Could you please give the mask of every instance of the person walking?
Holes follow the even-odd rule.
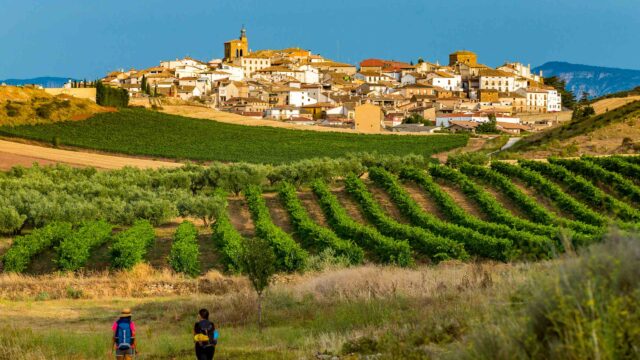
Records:
[[[135,339],[136,329],[135,324],[131,318],[131,310],[127,308],[122,310],[120,317],[116,320],[112,326],[113,338],[113,347],[117,360],[131,360],[136,352],[136,343]]]
[[[209,321],[209,311],[206,309],[201,309],[198,313],[198,320],[194,326],[194,332],[195,352],[197,360],[212,360],[214,356],[216,344],[217,346],[218,333],[213,323]]]

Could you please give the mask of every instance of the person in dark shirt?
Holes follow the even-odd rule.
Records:
[[[209,311],[206,309],[200,309],[198,315],[198,322],[195,323],[194,328],[194,335],[196,359],[199,360],[212,360],[215,352],[215,347],[217,343],[217,336],[214,324],[209,321]]]

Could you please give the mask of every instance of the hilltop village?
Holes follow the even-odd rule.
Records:
[[[561,96],[555,88],[544,85],[542,75],[532,73],[530,65],[510,61],[495,69],[479,63],[477,54],[466,50],[456,51],[449,55],[449,63],[445,65],[418,60],[416,64],[382,59],[364,59],[358,66],[334,61],[300,48],[250,51],[246,28],[242,28],[240,37],[224,43],[224,58],[204,62],[188,57],[181,59],[163,61],[157,66],[142,70],[114,71],[102,79],[102,84],[126,89],[132,98],[157,97],[178,99],[245,116],[309,125],[355,128],[364,132],[377,132],[383,129],[392,131],[431,132],[447,129],[451,132],[464,131],[473,132],[480,124],[492,121],[500,131],[515,134],[525,131],[535,131],[555,124],[552,116],[532,116],[532,114],[545,114],[561,112]]]

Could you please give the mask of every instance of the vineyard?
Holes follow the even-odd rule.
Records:
[[[565,251],[601,241],[609,226],[628,231],[636,229],[640,218],[640,157],[620,157],[568,159],[551,158],[546,162],[522,160],[517,164],[494,162],[487,166],[467,163],[450,166],[437,164],[420,157],[373,157],[363,156],[342,159],[320,159],[279,166],[240,164],[204,167],[191,165],[178,169],[147,170],[129,169],[100,172],[90,169],[74,169],[62,166],[51,167],[17,168],[0,175],[0,231],[12,239],[2,255],[3,272],[34,273],[35,263],[49,262],[47,270],[64,272],[98,270],[96,263],[103,264],[102,269],[129,269],[141,262],[167,267],[189,276],[197,276],[212,268],[231,273],[242,272],[241,257],[244,239],[254,237],[265,239],[276,255],[276,269],[281,272],[301,272],[311,268],[319,259],[350,265],[369,263],[391,264],[401,267],[452,260],[488,259],[500,262],[549,259]]]
[[[468,139],[468,135],[449,135],[445,134],[429,136],[368,135],[364,134],[294,130],[280,128],[237,125],[208,120],[190,118],[141,109],[122,109],[118,112],[99,114],[85,121],[65,122],[44,125],[0,126],[0,132],[3,136],[23,138],[45,142],[109,152],[184,160],[240,162],[279,164],[305,159],[321,157],[339,158],[351,153],[374,152],[385,155],[402,155],[412,153],[425,156],[465,146]]]

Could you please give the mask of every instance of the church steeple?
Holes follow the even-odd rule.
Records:
[[[241,29],[241,33],[240,38],[241,40],[246,38],[246,29],[244,25],[243,25]]]

